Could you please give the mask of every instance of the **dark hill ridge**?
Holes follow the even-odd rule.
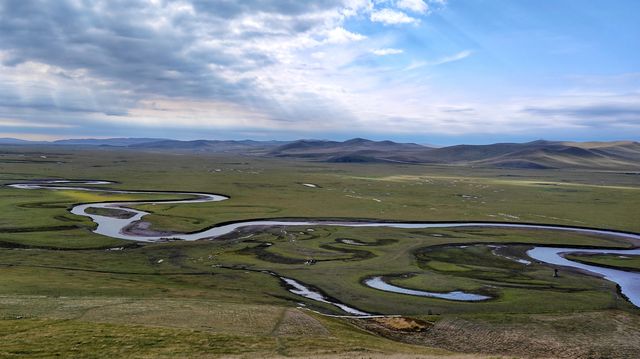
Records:
[[[26,144],[31,144],[40,143],[37,141],[31,141],[14,138],[2,137],[4,138],[0,138],[0,144],[13,144],[17,145]]]
[[[569,168],[636,169],[640,168],[640,144],[636,142],[599,142],[585,143],[545,141],[541,140],[525,143],[501,143],[486,145],[459,145],[440,148],[434,148],[408,143],[397,143],[389,141],[373,141],[361,139],[355,139],[342,142],[310,140],[300,140],[272,149],[267,156],[303,158],[331,162],[381,162],[446,164],[514,168],[544,169],[549,168]]]
[[[124,147],[138,144],[159,141],[161,141],[165,139],[153,138],[114,138],[100,139],[89,138],[85,139],[72,139],[52,141],[53,144],[62,145],[75,145],[98,146],[107,146]]]
[[[342,142],[334,141],[312,140],[301,140],[277,147],[270,151],[267,156],[282,157],[306,158],[331,162],[419,162],[417,158],[413,158],[413,154],[431,148],[411,143],[398,143],[390,141],[375,141],[359,138],[356,138]]]
[[[496,166],[502,162],[517,159],[525,159],[534,163],[551,168],[636,168],[640,168],[640,147],[636,142],[635,146],[629,146],[625,144],[613,143],[607,145],[600,143],[598,148],[588,144],[582,144],[578,145],[570,143],[563,143],[559,142],[540,147],[526,148],[520,151],[505,154],[499,157],[486,159],[478,162],[480,164]]]
[[[200,140],[186,141],[148,138],[128,138],[63,140],[51,142],[34,142],[7,138],[0,140],[0,144],[15,146],[33,145],[100,146],[119,147],[133,150],[214,153],[232,153],[256,156],[305,159],[309,160],[340,163],[421,163],[508,168],[546,169],[553,168],[580,168],[640,171],[640,143],[631,141],[601,142],[558,142],[541,140],[524,143],[500,143],[485,145],[459,145],[437,148],[410,143],[399,143],[391,141],[376,141],[360,138],[356,138],[341,142],[337,141],[305,139],[291,142],[281,141],[226,140]]]
[[[193,151],[200,152],[229,152],[253,154],[262,154],[274,147],[285,145],[289,142],[279,141],[264,141],[242,140],[196,140],[190,141],[168,140],[161,140],[163,141],[148,142],[127,146],[130,148],[138,149],[159,150]]]

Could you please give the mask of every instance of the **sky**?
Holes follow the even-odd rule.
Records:
[[[640,0],[279,0],[55,0],[0,0],[0,136],[37,140],[70,138],[143,137],[186,139],[225,139],[288,140],[307,138],[342,140],[355,137],[435,144],[514,142],[537,140],[640,140]]]

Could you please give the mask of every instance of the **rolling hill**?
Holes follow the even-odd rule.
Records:
[[[553,168],[640,169],[640,143],[628,141],[608,142],[587,142],[583,143],[569,142],[536,141],[525,143],[501,143],[486,145],[459,145],[440,148],[433,148],[415,144],[397,143],[389,141],[373,141],[361,139],[355,139],[344,142],[307,140],[297,141],[274,149],[268,153],[269,156],[302,158],[330,162],[387,162],[447,164],[510,168],[546,169]]]
[[[73,139],[57,140],[52,142],[52,144],[60,145],[95,146],[106,146],[123,147],[150,142],[160,141],[163,139],[153,138],[109,138],[103,139],[87,138],[82,139]]]
[[[148,142],[130,145],[129,148],[135,149],[158,150],[180,151],[199,152],[227,152],[249,154],[263,154],[275,147],[287,144],[289,142],[279,141],[264,141],[242,140],[196,140],[190,141],[168,140],[162,140],[160,141]]]
[[[7,145],[20,145],[39,144],[45,144],[49,142],[45,141],[34,141],[15,138],[5,137],[1,138],[0,139],[0,144]]]
[[[430,147],[421,146],[421,145],[410,143],[398,143],[390,141],[375,141],[359,138],[355,138],[344,142],[315,140],[300,140],[275,148],[267,154],[268,156],[279,157],[286,157],[303,158],[331,162],[419,162],[419,158],[414,158],[414,155]]]
[[[0,144],[19,146],[31,144],[65,146],[94,146],[126,148],[131,150],[150,151],[213,153],[230,153],[255,156],[302,159],[316,161],[339,163],[381,163],[434,164],[525,169],[585,168],[595,169],[640,171],[640,143],[632,141],[590,142],[535,141],[524,143],[499,143],[484,145],[457,145],[438,148],[412,143],[401,143],[390,141],[376,141],[360,138],[343,141],[318,140],[310,139],[292,141],[216,140],[196,140],[188,141],[146,138],[112,138],[110,139],[82,139],[62,140],[51,142],[36,142],[13,139],[0,139]]]
[[[431,151],[426,155],[426,159],[446,163],[450,163],[509,168],[533,168],[537,169],[552,168],[640,168],[640,144],[633,142],[618,142],[591,144],[585,143],[578,144],[567,142],[534,141],[520,144],[509,143],[477,146],[471,145],[453,146]]]

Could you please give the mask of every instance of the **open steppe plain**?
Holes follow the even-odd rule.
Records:
[[[44,179],[102,179],[116,183],[95,188],[220,193],[231,198],[221,202],[182,204],[141,204],[133,207],[152,213],[144,218],[150,230],[192,232],[224,222],[262,218],[359,219],[410,221],[487,221],[541,223],[640,232],[640,174],[634,171],[527,170],[425,165],[328,163],[218,154],[180,154],[56,146],[3,146],[0,150],[0,287],[0,357],[309,357],[509,357],[632,358],[640,356],[640,310],[627,301],[612,282],[560,267],[560,277],[553,277],[553,267],[539,263],[523,264],[512,258],[526,259],[526,251],[534,245],[630,248],[639,245],[619,238],[554,231],[488,228],[439,228],[435,229],[347,228],[324,226],[249,228],[212,240],[141,243],[110,238],[91,233],[96,224],[68,211],[76,203],[129,200],[172,199],[170,195],[15,189],[3,184]],[[459,290],[490,295],[494,299],[473,303],[388,293],[363,286],[365,278],[382,274],[397,286],[437,292]],[[366,319],[326,316],[346,314],[331,305],[303,298],[288,291],[277,278],[262,271],[270,271],[305,283],[344,303],[367,312],[398,316]],[[631,270],[638,267],[637,260],[615,256],[576,256],[576,260]]]

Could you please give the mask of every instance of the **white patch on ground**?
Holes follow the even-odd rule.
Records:
[[[459,196],[463,198],[464,199],[479,199],[479,196],[463,194]]]
[[[552,216],[548,216],[536,214],[530,214],[533,216],[544,218],[552,219],[554,220],[558,220],[576,223],[585,224],[586,222],[575,220],[563,218],[556,217]]]
[[[343,239],[342,242],[343,243],[351,245],[361,246],[365,246],[368,244],[362,243],[361,243],[348,239]]]
[[[514,215],[503,213],[498,213],[498,215],[506,218],[516,219],[520,219],[520,217]]]
[[[368,200],[372,200],[378,202],[378,203],[382,202],[382,200],[375,198],[364,197],[360,196],[352,195],[344,195],[347,197],[358,199]]]
[[[302,183],[302,185],[307,187],[314,188],[318,188],[318,186],[314,184],[308,183]]]

